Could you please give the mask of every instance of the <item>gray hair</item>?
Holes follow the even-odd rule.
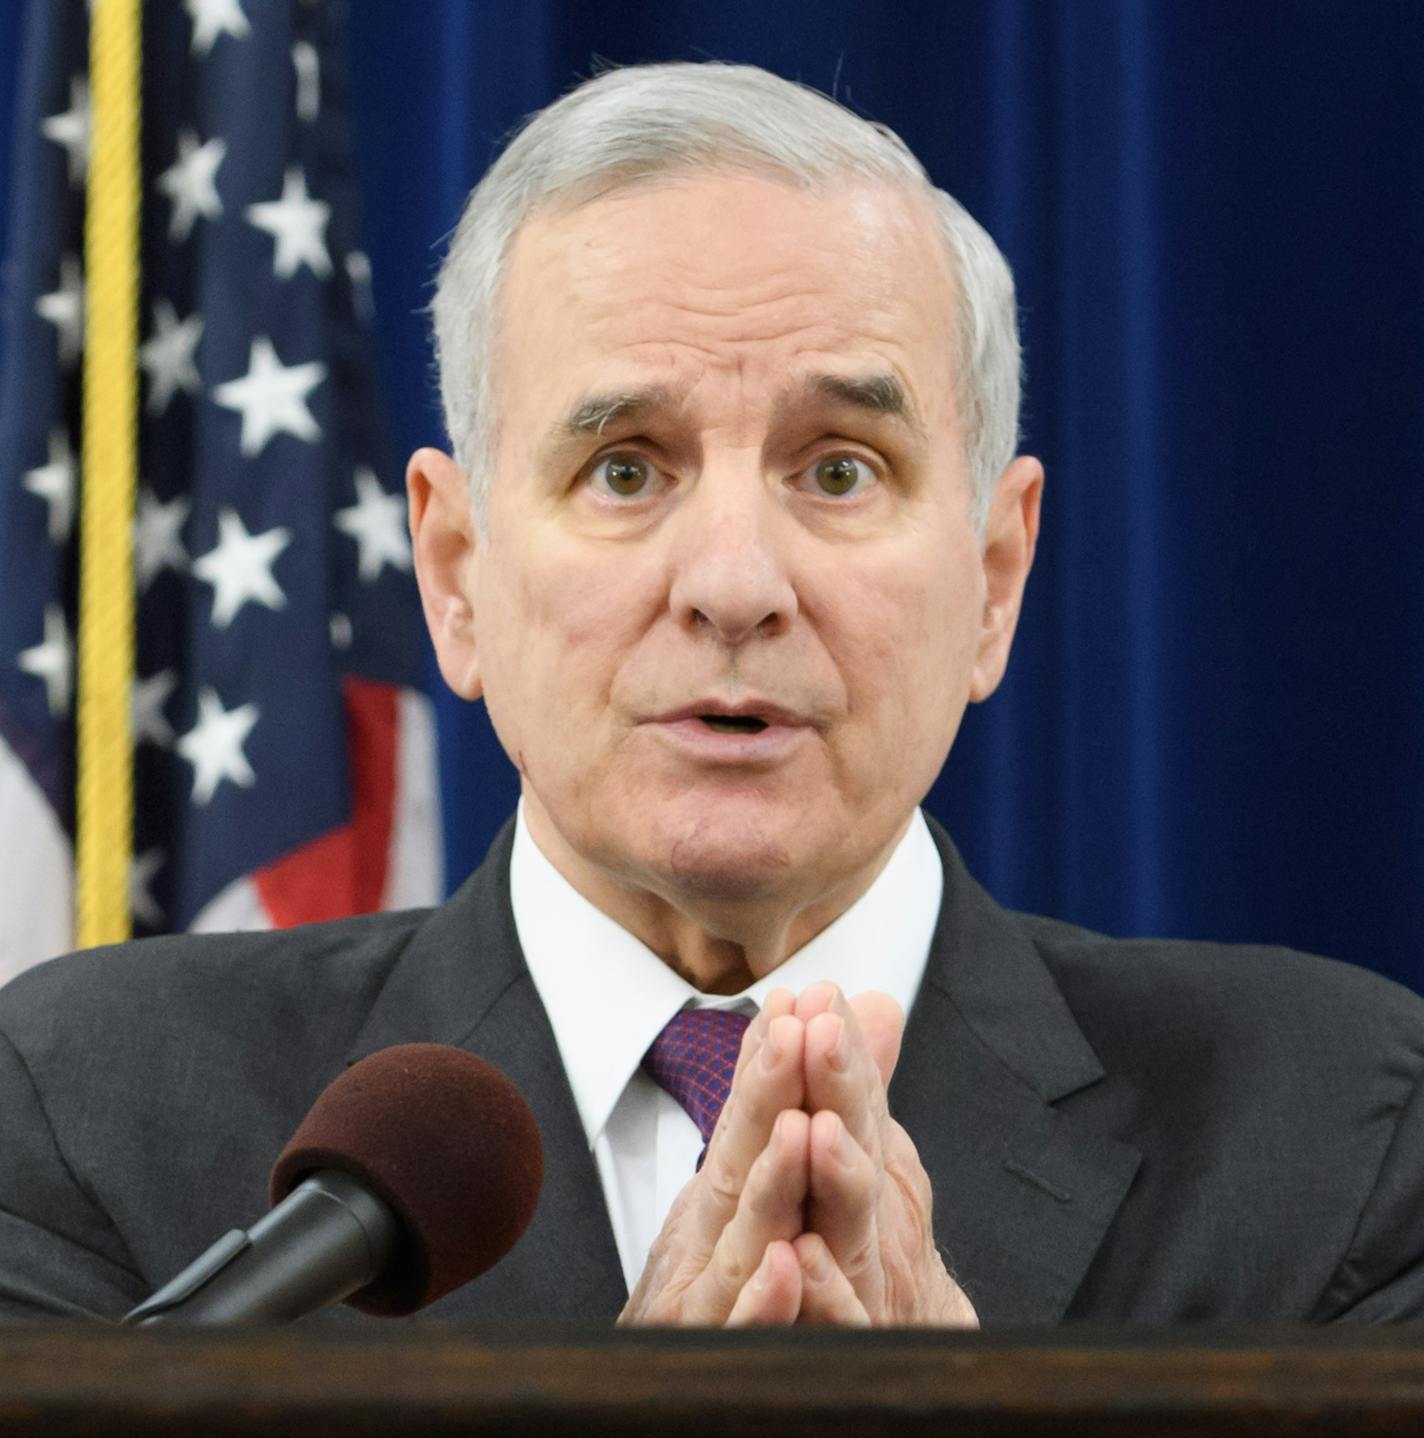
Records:
[[[561,201],[574,204],[654,175],[675,171],[736,168],[779,174],[816,189],[835,179],[868,179],[920,189],[932,202],[958,281],[956,396],[964,428],[976,525],[982,530],[995,482],[1018,448],[1020,357],[1013,279],[1008,264],[988,234],[951,195],[935,187],[906,145],[887,127],[863,120],[825,95],[754,67],[709,63],[676,63],[614,69],[598,75],[532,117],[499,156],[470,196],[438,276],[432,311],[445,419],[457,461],[469,478],[474,516],[483,529],[494,466],[496,431],[492,380],[501,288],[512,239],[539,208]]]

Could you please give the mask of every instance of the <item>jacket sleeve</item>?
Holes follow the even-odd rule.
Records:
[[[125,1312],[144,1298],[146,1288],[112,1223],[72,1170],[57,1138],[29,1069],[10,1038],[0,1030],[0,1322],[46,1316],[111,1316]]]
[[[1424,1057],[1417,1049],[1410,1056],[1415,1071],[1397,1115],[1392,1135],[1359,1217],[1351,1242],[1319,1304],[1315,1317],[1331,1321],[1374,1323],[1424,1319],[1424,1085],[1421,1081]]]

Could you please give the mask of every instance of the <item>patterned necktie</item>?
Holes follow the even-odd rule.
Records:
[[[646,1072],[677,1101],[695,1122],[703,1138],[704,1153],[729,1092],[742,1039],[750,1020],[745,1014],[707,1008],[693,1008],[679,1011],[662,1030],[641,1061]]]

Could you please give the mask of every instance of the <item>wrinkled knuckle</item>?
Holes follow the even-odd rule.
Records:
[[[907,1172],[897,1164],[886,1169],[886,1175],[899,1201],[899,1206],[910,1223],[921,1233],[928,1229],[930,1211],[932,1204],[932,1191],[927,1177],[917,1168]]]
[[[780,1105],[772,1095],[765,1093],[761,1088],[752,1088],[744,1096],[736,1115],[737,1121],[752,1130],[760,1131],[768,1128],[780,1110]]]
[[[880,1256],[878,1244],[872,1235],[866,1234],[856,1239],[845,1253],[842,1260],[842,1269],[848,1275],[861,1275],[880,1265]]]
[[[737,1293],[747,1284],[758,1266],[748,1262],[738,1253],[733,1252],[722,1256],[716,1267],[715,1275],[720,1289]]]
[[[708,1192],[720,1205],[734,1207],[738,1204],[745,1189],[743,1177],[733,1166],[723,1161],[709,1161],[704,1167],[704,1176]]]

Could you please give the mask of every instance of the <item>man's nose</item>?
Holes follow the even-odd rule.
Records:
[[[712,493],[717,479],[704,475],[703,490],[684,511],[669,600],[675,620],[691,629],[712,633],[726,645],[740,645],[755,637],[770,638],[786,632],[797,611],[797,594],[788,571],[779,514],[760,483],[728,485],[725,493]]]

